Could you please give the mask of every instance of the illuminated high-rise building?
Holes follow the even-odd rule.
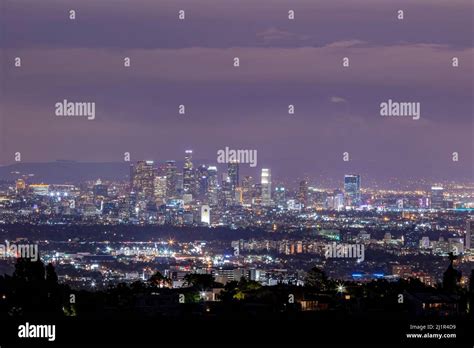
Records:
[[[254,195],[254,181],[252,176],[245,176],[243,180],[242,181],[242,200],[244,205],[249,205],[252,203],[252,199]]]
[[[243,192],[242,187],[237,187],[234,192],[234,198],[235,202],[234,203],[238,205],[242,205],[243,203]]]
[[[309,206],[308,205],[308,199],[309,193],[308,184],[306,180],[302,180],[299,185],[298,197],[298,202],[302,204],[305,207]]]
[[[431,187],[431,209],[442,209],[444,206],[444,191],[443,187],[436,186],[432,186],[434,187]]]
[[[178,171],[176,174],[176,182],[177,182],[176,186],[177,198],[182,198],[184,193],[183,186],[183,173]]]
[[[340,190],[334,190],[333,195],[334,199],[333,204],[333,209],[335,210],[339,210],[343,209],[344,205],[344,193]]]
[[[183,194],[189,194],[194,195],[196,186],[195,178],[192,159],[193,151],[191,150],[186,150],[185,153],[185,158],[183,168]]]
[[[104,197],[104,198],[108,196],[108,186],[103,184],[101,180],[99,178],[95,184],[93,188],[93,193],[95,198],[100,197]]]
[[[230,179],[228,175],[227,175],[223,177],[225,178],[221,183],[220,199],[220,203],[218,204],[221,204],[225,206],[231,206],[234,204],[235,200],[235,192],[231,184]]]
[[[229,162],[228,165],[228,175],[230,183],[234,190],[235,190],[235,188],[240,186],[239,183],[239,163],[237,162]]]
[[[347,205],[353,206],[357,206],[361,204],[361,179],[360,175],[345,175],[344,180],[344,186],[345,196],[347,201]]]
[[[274,201],[277,206],[281,208],[286,208],[286,192],[285,187],[281,186],[279,186],[275,188],[274,197]]]
[[[217,206],[218,202],[218,191],[219,187],[218,178],[217,168],[214,166],[209,166],[207,169],[208,180],[207,193],[206,195],[207,201],[211,207],[213,207]]]
[[[208,190],[208,169],[206,165],[200,165],[197,169],[196,181],[197,185],[197,194],[199,198],[201,200],[205,198]]]
[[[156,176],[154,180],[154,191],[155,199],[158,203],[162,203],[166,200],[167,194],[167,177],[165,176]]]
[[[313,206],[317,208],[318,209],[323,209],[325,206],[327,199],[328,193],[324,190],[318,189],[313,187],[309,187],[308,192],[309,192],[307,202],[307,206]]]
[[[138,161],[135,167],[132,166],[131,171],[131,185],[132,191],[136,193],[138,200],[149,201],[154,199],[154,186],[155,170],[153,161]]]
[[[271,170],[266,168],[263,168],[261,172],[261,204],[265,206],[271,205],[272,201],[271,202],[272,194],[272,187],[271,174]]]
[[[255,205],[262,205],[262,185],[260,182],[256,182],[253,188],[254,196],[252,199],[252,203]]]
[[[165,163],[163,170],[167,180],[167,184],[166,195],[167,198],[177,198],[178,176],[176,163],[174,160],[170,160]]]

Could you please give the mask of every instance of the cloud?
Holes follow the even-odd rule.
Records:
[[[369,44],[365,41],[359,40],[341,40],[343,41],[338,41],[325,45],[326,48],[346,48],[363,47],[368,45]]]
[[[262,41],[266,44],[280,43],[293,43],[296,41],[304,41],[309,39],[309,35],[302,35],[279,29],[275,27],[271,27],[256,34],[257,38]]]
[[[341,97],[335,96],[334,96],[330,98],[330,101],[333,103],[346,103],[347,101],[347,100]]]
[[[419,88],[447,93],[467,93],[472,87],[472,68],[468,63],[474,58],[474,49],[456,49],[446,46],[423,44],[403,44],[386,46],[352,47],[341,52],[340,46],[337,42],[327,46],[291,48],[281,47],[254,47],[212,48],[197,47],[178,49],[129,50],[97,49],[35,49],[17,50],[14,54],[21,57],[26,64],[19,70],[13,70],[9,77],[16,77],[9,84],[33,84],[37,82],[43,86],[49,81],[56,81],[54,86],[69,85],[73,81],[75,85],[92,85],[99,88],[121,84],[128,84],[132,81],[150,82],[165,81],[210,83],[228,81],[243,83],[279,82],[312,83],[323,85],[356,84],[361,87],[368,86]],[[459,68],[453,69],[450,63],[454,56],[459,58],[461,63]],[[342,68],[342,59],[345,55],[350,57],[350,68]],[[123,67],[123,57],[131,57],[132,66],[128,69]],[[240,68],[233,68],[233,57],[240,57]],[[8,59],[14,60],[13,54]]]

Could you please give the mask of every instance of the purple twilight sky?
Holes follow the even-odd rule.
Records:
[[[124,152],[132,153],[132,159],[182,160],[186,148],[193,148],[196,157],[215,163],[217,150],[228,146],[235,149],[257,149],[258,169],[268,165],[276,177],[317,176],[323,174],[339,176],[346,172],[368,173],[375,178],[398,177],[433,177],[451,179],[473,179],[473,172],[474,6],[472,0],[165,0],[84,0],[78,1],[16,0],[2,2],[0,27],[1,71],[0,165],[13,164],[15,152],[21,152],[24,162],[40,162],[64,159],[92,162],[122,161]],[[54,104],[61,100],[96,102],[96,119],[56,117]],[[380,103],[389,100],[421,103],[421,119],[380,117]],[[131,57],[131,68],[123,68],[123,57]],[[342,68],[342,57],[350,57],[350,68]],[[186,20],[178,20],[178,10],[186,10]],[[179,104],[186,105],[186,115],[178,115]],[[240,68],[233,68],[233,57],[240,57]],[[288,104],[295,104],[295,115],[288,115]],[[342,154],[349,151],[351,161],[343,163]],[[76,20],[69,20],[69,9],[76,10]],[[404,10],[405,20],[397,20],[398,9]],[[21,57],[21,69],[14,66],[14,57]],[[459,57],[459,68],[452,67],[452,57]],[[288,10],[295,10],[295,20],[288,20]],[[452,162],[452,152],[459,152],[459,162]]]

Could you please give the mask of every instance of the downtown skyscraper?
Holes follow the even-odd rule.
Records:
[[[345,175],[344,180],[344,190],[346,197],[346,205],[351,206],[357,206],[361,204],[361,179],[360,175],[356,174],[348,174],[350,175]]]
[[[217,167],[213,166],[209,166],[207,169],[207,188],[206,199],[209,205],[213,207],[217,206],[218,202],[218,192],[219,188],[218,177]]]
[[[136,166],[131,165],[131,191],[135,193],[138,200],[143,201],[152,201],[154,198],[154,188],[155,170],[153,161],[138,161]]]
[[[173,160],[168,160],[165,164],[163,170],[164,173],[166,177],[166,194],[167,198],[177,198],[178,194],[178,176],[176,162]]]
[[[228,177],[233,190],[235,190],[235,188],[240,186],[239,181],[239,164],[237,161],[233,161],[228,163]]]
[[[443,187],[438,186],[435,186],[431,187],[431,196],[430,203],[431,209],[440,209],[444,208],[444,191]]]
[[[191,195],[195,196],[195,191],[196,185],[194,172],[192,159],[193,151],[191,150],[186,150],[185,153],[185,158],[183,168],[183,194]]]
[[[266,168],[261,169],[261,203],[263,206],[267,206],[271,205],[272,201],[271,199],[272,197],[272,187],[271,174],[271,170]]]

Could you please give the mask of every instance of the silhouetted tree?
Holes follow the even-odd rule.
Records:
[[[12,277],[5,284],[8,302],[6,307],[9,315],[24,315],[22,314],[49,316],[47,315],[59,316],[63,316],[63,303],[69,291],[69,287],[59,285],[57,276],[53,265],[49,264],[45,267],[41,260],[34,261],[29,258],[18,258],[15,267]]]
[[[50,263],[46,266],[45,273],[46,273],[45,278],[47,283],[51,285],[57,285],[58,281],[58,277],[55,270],[54,266]]]
[[[45,280],[45,270],[44,265],[41,260],[32,261],[30,258],[18,258],[15,266],[15,270],[13,274],[13,278],[17,280],[21,280],[32,283],[41,282]]]
[[[170,278],[165,277],[158,271],[156,271],[148,280],[149,283],[157,286],[162,287],[172,284],[172,282]]]
[[[452,252],[451,251],[448,255],[450,262],[450,263],[446,271],[444,272],[443,277],[443,288],[446,292],[450,292],[451,293],[456,292],[458,285],[459,282],[461,278],[461,272],[453,268],[453,261],[458,257],[454,256]]]
[[[186,285],[194,287],[200,289],[200,290],[209,289],[215,286],[216,282],[215,284],[214,277],[210,274],[199,274],[195,273],[193,274],[187,274],[184,278],[184,282]]]
[[[474,269],[472,270],[471,271],[469,287],[469,309],[470,313],[469,313],[472,318],[474,318]]]

